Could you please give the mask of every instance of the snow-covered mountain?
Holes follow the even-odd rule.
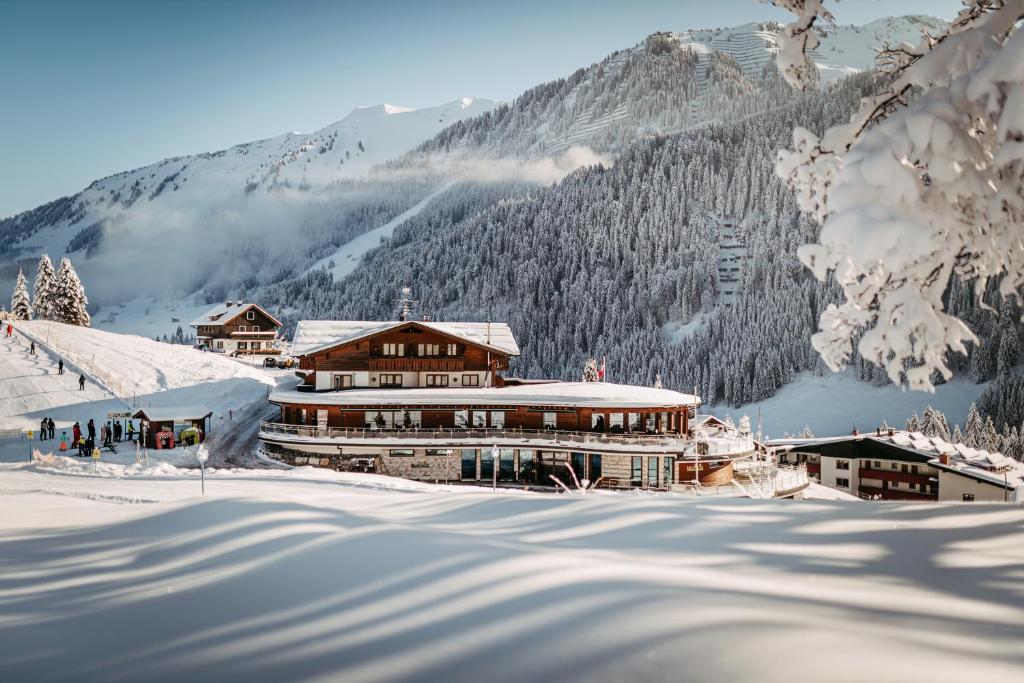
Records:
[[[1,249],[8,258],[22,256],[34,257],[41,251],[59,253],[80,251],[96,244],[102,230],[142,212],[158,214],[164,208],[200,204],[209,215],[247,195],[285,190],[308,192],[322,189],[338,181],[363,175],[372,167],[405,152],[452,123],[490,111],[498,102],[488,99],[467,97],[435,107],[416,109],[387,104],[356,109],[341,120],[311,134],[289,133],[208,153],[174,158],[97,180],[80,192],[0,222],[0,232],[8,241]]]

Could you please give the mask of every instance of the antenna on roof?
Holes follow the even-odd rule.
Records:
[[[411,288],[407,286],[401,287],[401,298],[396,301],[401,306],[400,319],[402,321],[406,321],[410,319],[413,305],[420,302],[411,299]]]

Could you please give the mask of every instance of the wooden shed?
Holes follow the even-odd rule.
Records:
[[[187,425],[197,428],[201,434],[201,440],[205,440],[209,431],[208,427],[212,411],[203,406],[168,406],[140,408],[131,416],[146,423],[144,429],[140,424],[140,429],[145,435],[145,445],[150,448],[156,448],[156,435],[161,432],[168,431],[174,431],[175,425]],[[179,441],[178,432],[175,432],[175,441]]]

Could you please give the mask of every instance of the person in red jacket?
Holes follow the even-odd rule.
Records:
[[[79,423],[75,422],[73,426],[73,437],[72,444],[78,445],[81,438],[81,429]]]

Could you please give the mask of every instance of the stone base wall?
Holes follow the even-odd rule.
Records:
[[[293,466],[310,466],[321,467],[342,471],[370,472],[423,481],[431,481],[460,480],[461,462],[459,451],[454,452],[449,459],[443,455],[426,455],[425,449],[413,449],[413,456],[391,456],[389,450],[369,449],[347,449],[346,454],[319,454],[293,450],[278,446],[268,447],[265,443],[264,448],[270,457]]]

